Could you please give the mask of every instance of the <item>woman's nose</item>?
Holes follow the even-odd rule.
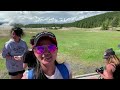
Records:
[[[50,52],[48,48],[49,47],[44,47],[44,53],[49,52]]]
[[[45,46],[44,51],[43,53],[44,57],[47,57],[51,55],[51,54],[47,47],[46,48]]]

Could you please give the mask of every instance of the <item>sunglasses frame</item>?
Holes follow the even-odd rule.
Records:
[[[36,46],[35,49],[37,54],[43,54],[45,52],[45,48],[46,48],[43,44],[43,46]],[[52,53],[53,53],[58,49],[56,45],[54,44],[49,44],[51,45],[47,45],[47,48],[49,52]],[[40,50],[41,50],[41,51],[40,52]]]

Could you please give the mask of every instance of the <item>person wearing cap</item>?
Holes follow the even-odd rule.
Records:
[[[4,59],[5,57],[6,61],[6,65],[8,72],[11,77],[11,79],[21,79],[22,76],[24,71],[25,71],[23,67],[23,62],[22,57],[24,53],[28,50],[28,47],[26,43],[23,39],[20,38],[25,35],[24,34],[24,33],[22,29],[18,27],[13,27],[10,32],[11,38],[10,40],[6,42],[2,51],[2,55]]]
[[[32,48],[33,50],[34,44],[34,40],[35,36],[32,36],[30,40],[30,42],[31,48],[27,51],[24,53],[23,58],[23,68],[26,69],[27,68],[29,70],[35,67],[36,65],[36,58],[34,54]]]
[[[62,63],[58,63],[56,59],[57,59],[58,47],[57,41],[55,35],[51,32],[44,31],[40,33],[38,33],[35,37],[34,42],[34,46],[33,51],[36,58],[37,64],[34,69],[30,70],[26,70],[23,75],[22,79],[70,79],[72,78],[72,74],[71,69],[68,63],[64,62]]]
[[[105,60],[105,68],[103,72],[103,73],[98,72],[103,79],[120,79],[120,60],[115,53],[112,48],[108,49],[104,52],[104,57],[103,57]]]

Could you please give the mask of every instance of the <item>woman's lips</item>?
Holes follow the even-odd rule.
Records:
[[[51,61],[52,57],[44,57],[46,61]]]

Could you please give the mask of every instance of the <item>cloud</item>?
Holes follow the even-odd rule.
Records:
[[[48,23],[67,23],[72,22],[83,19],[84,18],[92,16],[99,14],[101,14],[106,12],[108,11],[0,11],[0,22],[8,22],[8,24],[17,23],[28,24],[43,23],[43,24]]]

